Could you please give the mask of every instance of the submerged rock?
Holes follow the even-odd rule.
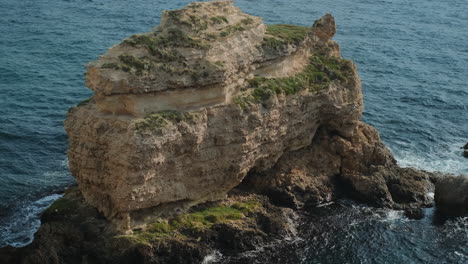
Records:
[[[439,179],[436,184],[435,191],[435,200],[438,210],[448,215],[459,216],[466,214],[468,214],[468,176],[461,176],[446,176]]]

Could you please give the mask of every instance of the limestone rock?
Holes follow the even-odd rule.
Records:
[[[440,211],[448,215],[460,216],[468,213],[468,176],[458,176],[448,175],[441,178],[437,181],[435,191],[435,199],[437,207]]]
[[[232,1],[192,3],[181,10],[165,12],[160,25],[154,32],[133,36],[111,49],[97,61],[90,65],[87,76],[87,85],[96,93],[92,100],[69,111],[65,125],[69,138],[69,160],[70,168],[88,202],[99,209],[107,217],[120,223],[122,230],[135,228],[149,221],[148,216],[156,217],[184,210],[195,204],[223,198],[227,192],[239,184],[250,170],[267,171],[286,153],[306,147],[311,143],[318,128],[324,127],[343,135],[352,134],[362,113],[362,96],[360,82],[355,66],[351,62],[342,59],[335,43],[328,39],[316,39],[313,34],[323,35],[335,28],[334,19],[328,14],[319,24],[325,28],[318,29],[287,25],[264,26],[260,18],[249,16],[233,6]],[[162,73],[153,66],[162,64],[160,53],[177,55],[181,62],[172,57],[165,62],[175,67],[185,67],[193,70],[210,69],[203,78],[188,78],[185,72]],[[176,37],[171,35],[175,29],[181,30]],[[173,36],[180,42],[173,43]]]
[[[266,198],[258,195],[244,194],[231,195],[225,201],[194,209],[195,212],[209,214],[204,211],[217,206],[229,207],[234,216],[241,213],[242,217],[223,220],[212,216],[210,224],[198,229],[194,220],[194,225],[170,225],[171,222],[160,222],[138,234],[126,236],[117,235],[106,220],[93,208],[86,204],[79,191],[75,189],[71,189],[48,210],[44,214],[41,227],[35,235],[34,242],[22,248],[5,247],[0,249],[0,258],[3,263],[14,264],[18,263],[27,264],[91,263],[109,263],[116,264],[151,263],[161,264],[174,263],[201,263],[206,256],[216,250],[226,256],[232,255],[254,249],[259,246],[264,246],[287,237],[295,236],[297,232],[295,222],[297,217],[292,210],[271,205]],[[62,207],[63,203],[74,205],[70,207]],[[170,219],[174,224],[179,218]],[[173,230],[161,228],[170,226]]]
[[[244,184],[260,192],[268,195],[272,201],[284,206],[295,208],[300,208],[307,204],[313,206],[331,201],[335,195],[344,192],[357,199],[373,205],[397,208],[416,208],[430,204],[431,200],[427,195],[430,184],[430,179],[427,173],[408,168],[399,168],[390,152],[381,142],[377,131],[372,127],[363,123],[359,123],[351,137],[347,138],[322,129],[318,131],[311,145],[303,149],[285,154],[272,169],[264,173],[254,173],[248,176]]]
[[[267,175],[268,179],[248,177],[252,189],[267,193],[269,197],[294,208],[329,201],[338,185],[349,186],[356,197],[380,206],[413,206],[424,203],[427,178],[415,171],[398,168],[391,154],[381,142],[376,129],[359,122],[363,111],[361,84],[355,65],[341,57],[338,44],[331,39],[336,31],[335,19],[329,14],[316,21],[311,28],[291,25],[264,25],[261,19],[244,13],[234,6],[232,1],[192,3],[183,9],[165,12],[160,25],[151,32],[133,36],[116,45],[88,67],[87,86],[96,93],[92,98],[69,111],[65,125],[69,140],[68,158],[71,172],[76,178],[84,198],[124,231],[143,227],[157,217],[176,215],[197,204],[222,199],[248,175]]]
[[[312,30],[314,35],[315,35],[322,41],[327,41],[333,37],[336,33],[336,26],[334,17],[330,14],[326,14],[325,16],[318,20],[313,24],[313,28]]]

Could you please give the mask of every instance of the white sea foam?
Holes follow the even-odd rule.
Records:
[[[379,209],[375,211],[374,211],[373,215],[377,218],[377,220],[381,222],[385,222],[392,223],[398,221],[405,221],[406,219],[404,215],[404,211],[393,210],[389,209]]]
[[[214,263],[221,260],[223,255],[218,251],[215,251],[205,257],[202,262],[202,264],[209,264]]]
[[[36,232],[40,225],[39,215],[55,201],[61,197],[61,194],[53,194],[31,202],[26,202],[18,206],[15,210],[13,214],[2,219],[0,227],[0,248],[9,245],[16,247],[21,247],[32,242],[34,233]]]
[[[468,166],[465,158],[461,157],[461,154],[456,153],[452,152],[448,153],[431,153],[427,155],[418,155],[413,151],[395,151],[395,157],[401,167],[413,167],[424,170],[436,172],[450,173],[458,175],[459,174],[468,174]]]

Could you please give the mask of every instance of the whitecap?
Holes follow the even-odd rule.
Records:
[[[22,247],[32,242],[34,234],[39,228],[41,223],[39,217],[42,212],[58,199],[64,195],[60,194],[53,194],[32,202],[26,201],[18,206],[12,214],[2,219],[0,227],[0,248],[9,245],[16,247]]]
[[[208,264],[215,263],[221,260],[223,256],[220,252],[216,250],[217,251],[215,251],[208,255],[203,259],[202,264]]]

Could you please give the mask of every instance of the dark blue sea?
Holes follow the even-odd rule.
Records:
[[[67,139],[62,125],[68,109],[91,95],[84,82],[85,65],[131,34],[147,31],[159,22],[162,10],[180,8],[190,2],[186,0],[174,1],[153,0],[128,1],[112,0],[0,0],[0,247],[7,245],[19,246],[29,243],[40,222],[38,218],[41,211],[60,196],[60,191],[75,182],[67,169]],[[366,110],[363,119],[376,127],[400,164],[427,170],[458,174],[468,174],[468,160],[461,157],[461,148],[468,140],[468,0],[339,0],[329,1],[307,0],[236,0],[236,5],[251,14],[264,17],[266,23],[290,23],[311,26],[314,20],[329,12],[336,17],[338,25],[336,40],[340,43],[343,56],[356,62],[362,79]],[[310,233],[304,234],[304,243],[294,251],[299,263],[468,263],[468,218],[459,218],[440,223],[430,208],[422,221],[408,220],[398,211],[378,210],[344,202],[321,209],[327,225],[320,220],[311,223]],[[213,258],[223,258],[215,254]]]

